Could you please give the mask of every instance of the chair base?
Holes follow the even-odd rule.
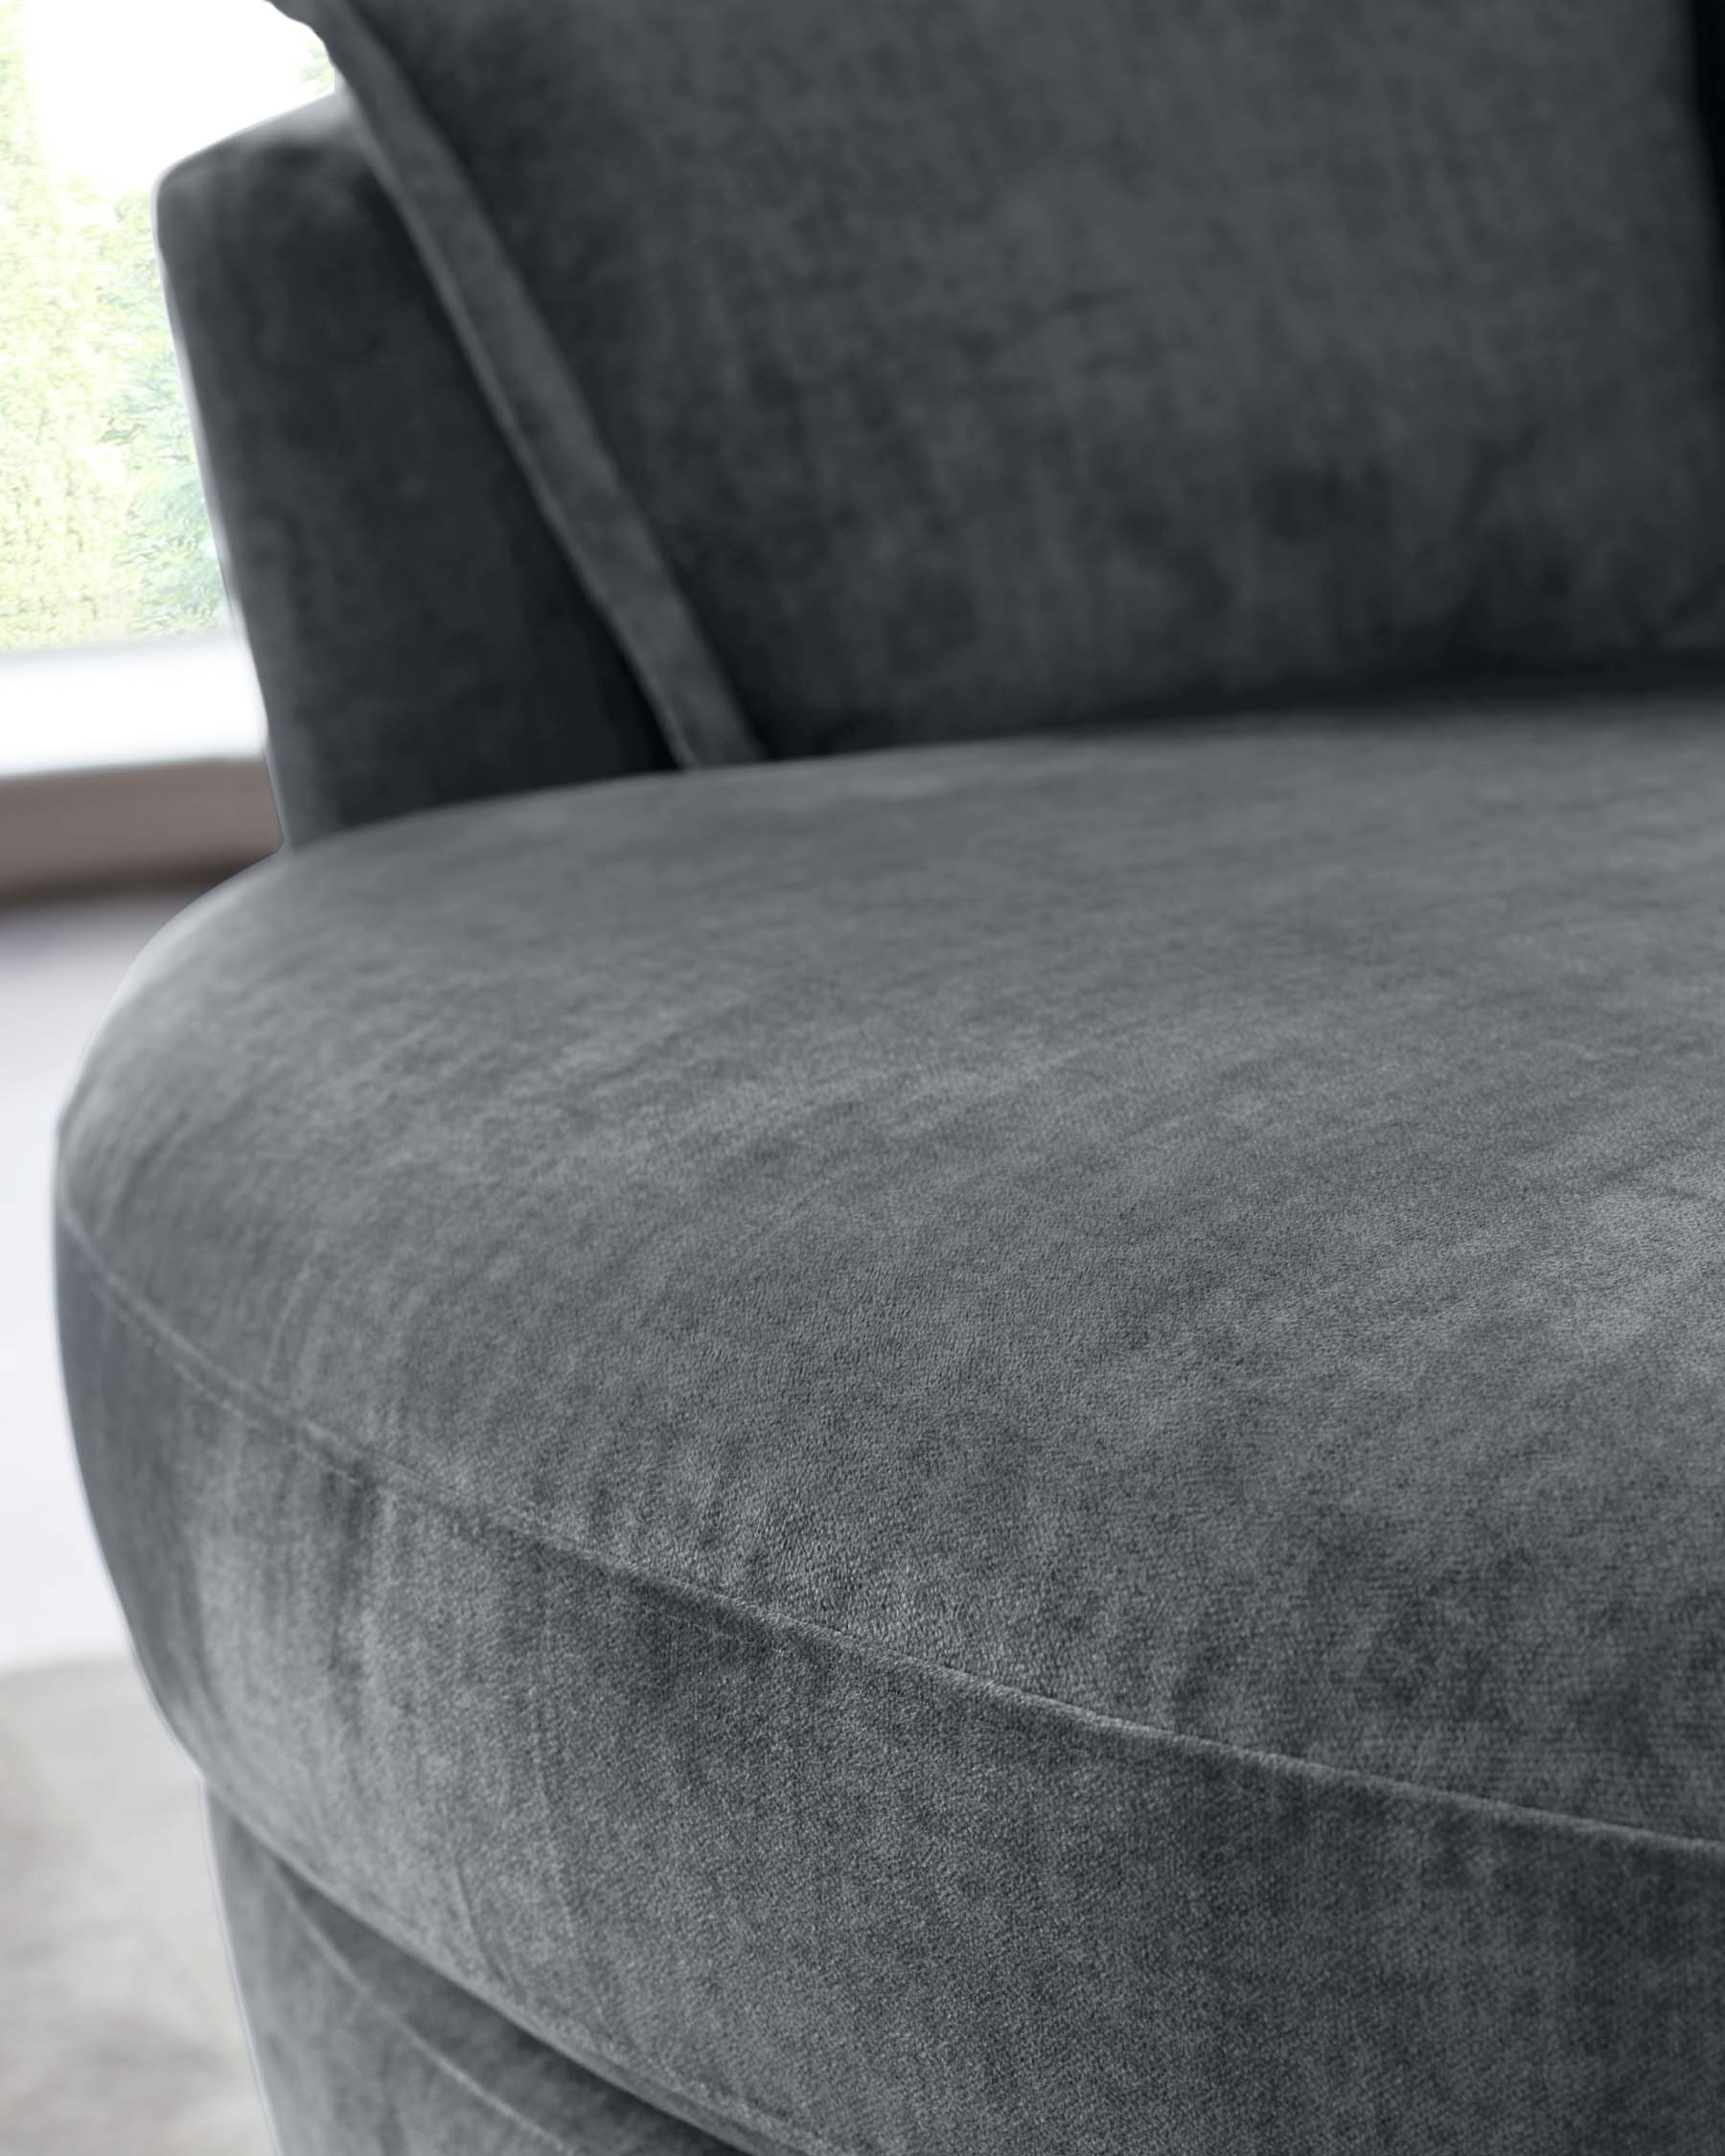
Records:
[[[735,2149],[568,2060],[337,1908],[258,1841],[213,1798],[207,1800],[209,1838],[250,2046],[280,2156],[731,2156]]]

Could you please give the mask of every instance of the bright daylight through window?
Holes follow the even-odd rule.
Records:
[[[12,664],[13,655],[77,647],[218,638],[229,626],[157,275],[150,229],[150,190],[164,166],[204,143],[330,87],[329,62],[310,34],[268,9],[215,0],[0,0],[0,767],[39,760],[44,745],[18,739],[25,727],[41,729],[57,670]],[[182,669],[198,656],[188,646],[177,654]],[[90,752],[68,740],[72,761]]]

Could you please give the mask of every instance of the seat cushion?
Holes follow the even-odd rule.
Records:
[[[689,760],[856,746],[1045,727],[1155,702],[1171,709],[1450,669],[1551,668],[1633,654],[1725,651],[1725,280],[1695,74],[1695,0],[282,0],[322,34],[365,112],[380,162],[546,513],[651,689],[667,733]]]
[[[346,1910],[556,2047],[752,2150],[1210,2156],[1706,2147],[1725,2082],[1725,700],[1697,696],[1625,703],[1234,721],[637,779],[406,818],[264,865],[193,909],[145,958],[94,1046],[64,1122],[59,1217],[68,1384],[93,1511],[153,1686],[225,1804]]]

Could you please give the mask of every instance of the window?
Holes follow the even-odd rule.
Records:
[[[150,219],[150,189],[163,167],[204,142],[331,87],[328,60],[310,33],[265,7],[208,0],[0,0],[0,657],[58,648],[221,636],[227,618],[156,273]],[[0,769],[21,745],[7,741],[9,707],[21,714],[34,704],[22,686],[39,668],[0,673]]]

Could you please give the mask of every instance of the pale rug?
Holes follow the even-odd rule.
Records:
[[[200,1810],[192,1772],[161,1729],[128,1661],[104,1660],[18,1671],[0,1678],[0,2156],[268,2156],[270,2145],[243,2047],[204,1857]]]

